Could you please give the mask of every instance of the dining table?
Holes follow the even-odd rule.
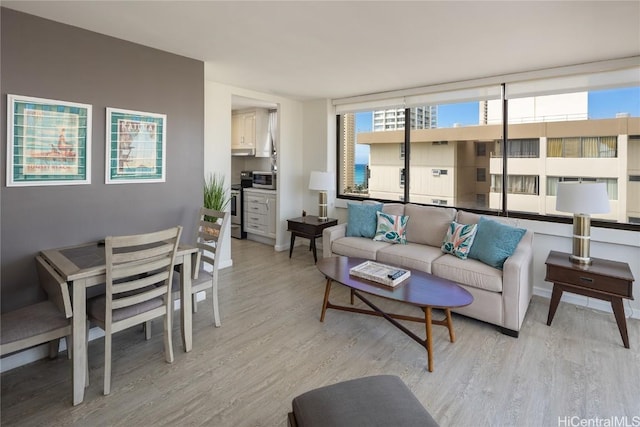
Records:
[[[39,253],[65,280],[72,290],[72,363],[73,405],[77,405],[83,402],[84,398],[85,385],[88,384],[86,376],[88,362],[87,357],[87,322],[86,307],[87,291],[106,282],[106,267],[104,241],[96,241],[73,246],[44,250]],[[192,274],[198,272],[199,254],[197,247],[191,245],[181,244],[177,248],[174,264],[180,275],[180,294],[181,328],[182,340],[185,353],[192,350],[192,300],[191,296]]]

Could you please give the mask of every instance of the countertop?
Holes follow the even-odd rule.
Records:
[[[250,192],[262,194],[270,194],[275,195],[277,194],[277,190],[264,189],[249,187],[242,190],[245,192]]]

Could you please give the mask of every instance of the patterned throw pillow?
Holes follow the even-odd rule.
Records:
[[[406,244],[406,227],[409,216],[397,215],[393,215],[382,212],[377,212],[377,227],[374,239],[372,240],[394,243]]]
[[[448,228],[447,232],[444,238],[441,250],[446,253],[452,254],[461,259],[467,259],[469,253],[473,243],[476,234],[477,228],[476,224],[465,225],[456,223],[455,221],[452,221]]]
[[[381,211],[383,206],[381,203],[373,204],[368,204],[348,203],[348,215],[346,236],[351,237],[360,237],[373,238],[376,232],[376,212]]]

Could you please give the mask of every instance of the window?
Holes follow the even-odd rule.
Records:
[[[547,157],[584,158],[613,158],[617,157],[617,136],[607,136],[605,137],[581,137],[559,138],[549,138],[547,141]]]
[[[640,138],[637,131],[640,127],[640,67],[630,61],[618,60],[604,64],[612,71],[602,71],[603,63],[530,72],[525,75],[512,75],[424,88],[422,93],[416,88],[370,95],[349,100],[334,100],[339,117],[337,136],[340,140],[338,155],[339,197],[384,200],[403,200],[408,203],[429,204],[444,201],[454,207],[508,213],[546,215],[552,201],[539,199],[555,195],[555,187],[560,180],[596,180],[605,182],[611,199],[620,201],[612,205],[610,214],[597,217],[616,222],[631,223],[631,219],[640,217]],[[507,168],[506,193],[502,193],[503,177]],[[487,81],[496,82],[500,79],[506,82],[482,86]],[[503,119],[508,120],[504,136]],[[566,176],[577,171],[580,177]],[[553,72],[559,77],[549,77]]]
[[[531,175],[509,175],[507,178],[507,193],[515,194],[538,195],[539,191],[538,187],[539,183],[539,177]],[[491,175],[491,192],[498,193],[502,193],[502,175]]]
[[[476,145],[476,156],[478,157],[482,157],[486,156],[486,143],[482,142],[477,142]]]
[[[507,156],[511,158],[539,158],[539,139],[534,139],[530,138],[528,139],[509,139],[507,143]],[[502,141],[495,141],[495,152],[494,157],[503,157],[502,148]]]

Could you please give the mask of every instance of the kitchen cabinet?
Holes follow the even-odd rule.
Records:
[[[266,237],[276,238],[276,195],[275,191],[254,189],[245,189],[243,193],[245,198],[244,203],[245,216],[244,229],[246,232]]]
[[[268,134],[268,128],[269,112],[265,109],[257,109],[255,110],[234,112],[232,115],[232,149],[239,155],[248,155],[258,157],[271,157],[271,149],[270,140]]]

